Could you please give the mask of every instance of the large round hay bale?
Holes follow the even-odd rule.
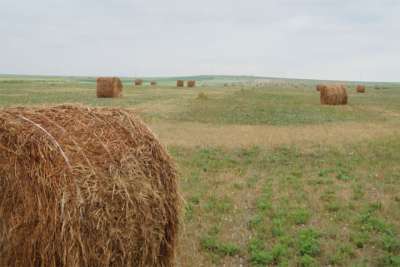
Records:
[[[134,85],[137,86],[141,86],[143,84],[143,80],[141,79],[137,79],[134,81]]]
[[[188,81],[187,82],[187,87],[195,87],[196,83],[196,81],[194,80],[190,80]]]
[[[348,97],[346,89],[343,85],[325,85],[320,88],[320,100],[321,104],[328,105],[346,105],[348,102]]]
[[[0,266],[26,267],[31,266],[65,267],[82,266],[174,266],[174,252],[176,245],[179,201],[176,172],[173,162],[165,150],[149,129],[134,115],[125,110],[115,109],[100,109],[72,106],[60,106],[47,108],[13,108],[0,110]]]
[[[325,86],[326,85],[318,84],[316,87],[316,91],[320,92],[321,88]]]
[[[97,97],[102,98],[107,98],[120,97],[122,94],[122,87],[123,89],[122,83],[120,79],[116,77],[100,77],[96,79],[96,87]]]
[[[184,87],[184,81],[182,80],[177,80],[177,87]]]
[[[365,93],[366,89],[364,85],[357,85],[356,90],[358,93]]]

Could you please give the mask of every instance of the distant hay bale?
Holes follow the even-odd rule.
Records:
[[[152,86],[156,86],[157,84],[157,82],[155,81],[151,81],[150,84]]]
[[[122,89],[123,87],[120,79],[116,77],[100,77],[96,79],[96,89],[97,97],[102,98],[109,98],[120,97],[122,94]]]
[[[200,100],[208,100],[209,98],[204,92],[200,92],[197,96],[197,98],[195,99]]]
[[[137,86],[141,86],[143,84],[143,80],[141,79],[137,79],[134,81],[134,85]]]
[[[18,108],[0,109],[0,266],[21,267],[36,266],[65,267],[82,266],[86,267],[131,266],[173,266],[177,238],[179,201],[176,171],[172,160],[158,140],[139,118],[127,110],[115,109],[101,109],[73,106],[59,106],[46,108]]]
[[[184,81],[182,80],[177,80],[177,87],[184,87]]]
[[[190,80],[188,81],[187,82],[187,87],[195,87],[196,85],[196,81],[194,80]]]
[[[366,89],[364,85],[357,85],[356,90],[358,93],[365,93]]]
[[[326,105],[346,105],[348,102],[348,97],[346,89],[343,85],[328,85],[330,86],[325,85],[320,88],[320,100],[321,104]]]
[[[321,88],[325,86],[321,84],[318,84],[316,87],[316,91],[320,92]]]

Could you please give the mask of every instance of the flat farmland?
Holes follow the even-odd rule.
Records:
[[[354,82],[347,84],[350,104],[343,106],[322,106],[313,81],[286,80],[272,81],[261,85],[247,81],[203,80],[194,88],[176,88],[173,80],[160,80],[157,86],[134,87],[130,79],[123,79],[124,89],[122,98],[110,99],[96,99],[96,84],[94,78],[0,77],[0,106],[48,106],[64,104],[79,104],[101,107],[119,107],[133,110],[142,118],[166,147],[176,162],[180,173],[180,188],[184,202],[182,209],[182,223],[177,256],[177,266],[400,266],[400,84],[367,84],[366,94],[356,93]]]

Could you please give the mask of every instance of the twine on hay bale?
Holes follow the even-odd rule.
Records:
[[[187,82],[187,87],[195,87],[196,83],[196,81],[194,80],[190,80],[188,81]]]
[[[358,93],[365,93],[366,89],[364,85],[357,85],[356,90]]]
[[[330,85],[328,86],[326,85],[320,88],[320,100],[321,104],[326,105],[346,105],[348,102],[348,97],[346,89],[343,85]]]
[[[184,87],[184,81],[182,80],[177,80],[177,87]]]
[[[100,98],[111,98],[118,97],[122,96],[122,89],[123,87],[120,79],[116,77],[100,77],[96,79],[96,87],[97,97]]]
[[[173,266],[178,228],[179,200],[176,171],[171,158],[149,129],[133,114],[128,111],[119,109],[99,109],[75,106],[58,106],[46,108],[9,108],[0,110],[0,266],[22,267],[35,266],[63,267],[84,266]]]
[[[143,80],[141,79],[137,79],[134,81],[134,85],[137,86],[141,86],[143,84]]]

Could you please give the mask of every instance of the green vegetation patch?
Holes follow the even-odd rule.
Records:
[[[361,122],[382,119],[379,113],[365,110],[359,112],[348,106],[321,106],[319,103],[319,95],[314,92],[304,92],[280,93],[274,90],[262,89],[243,89],[222,97],[210,97],[205,101],[192,100],[183,111],[174,115],[173,118],[177,120],[202,122],[203,123],[252,125],[264,124],[281,126],[290,125],[317,124],[336,122],[343,122],[356,121]]]

